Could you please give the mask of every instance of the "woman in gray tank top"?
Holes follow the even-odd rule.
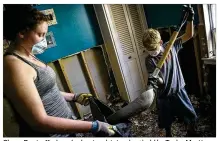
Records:
[[[12,42],[4,56],[3,63],[4,74],[3,83],[4,95],[10,102],[17,114],[17,118],[20,126],[20,136],[25,137],[65,137],[74,136],[74,133],[83,132],[90,132],[94,134],[100,134],[104,136],[113,136],[115,133],[109,124],[98,121],[91,122],[71,119],[73,114],[67,104],[67,101],[72,102],[77,102],[83,105],[87,105],[88,98],[92,94],[81,93],[83,94],[74,94],[62,92],[59,90],[56,82],[56,75],[52,69],[34,56],[33,54],[39,54],[44,52],[47,47],[47,43],[45,38],[48,28],[48,17],[44,15],[36,9],[35,9],[30,5],[4,5],[5,9],[3,23],[4,21],[4,38]]]

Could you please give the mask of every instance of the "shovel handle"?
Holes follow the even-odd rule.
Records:
[[[185,10],[182,16],[183,18],[182,17],[181,23],[179,27],[176,31],[174,31],[164,52],[163,55],[158,63],[157,68],[159,68],[159,69],[163,66],[164,62],[168,55],[170,51],[170,50],[172,47],[180,31],[180,30],[186,21],[188,16],[188,12],[186,11]],[[191,7],[190,3],[187,7]]]
[[[180,30],[185,23],[187,19],[188,15],[188,12],[186,11],[184,11],[182,15],[181,23],[180,23],[179,27],[175,30],[170,38],[170,39],[166,47],[162,57],[161,58],[158,63],[153,73],[152,74],[153,77],[156,78],[157,78],[158,74],[159,74],[160,70],[162,67],[170,51],[170,50],[172,47],[174,43],[177,38],[178,34],[179,34]],[[189,7],[192,5],[188,5]]]
[[[163,54],[163,55],[157,65],[157,66],[159,69],[163,66],[164,62],[166,59],[170,51],[170,50],[172,47],[179,33],[180,32],[174,31],[169,41],[169,43],[168,43],[166,48]]]

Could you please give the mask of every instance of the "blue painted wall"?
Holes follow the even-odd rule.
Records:
[[[147,5],[143,5],[147,21],[148,27],[153,28],[161,27],[165,27],[173,25],[177,25],[179,24],[182,12],[182,4],[145,4]],[[199,23],[198,18],[197,5],[195,4],[191,6],[194,8],[195,13],[195,17],[194,24],[198,24]]]
[[[47,63],[50,62],[54,61],[61,58],[93,47],[98,45],[103,44],[103,41],[95,14],[94,10],[93,5],[75,4],[49,4],[43,5],[44,4],[36,6],[37,9],[42,10],[53,8],[56,16],[57,22],[58,24],[50,26],[49,25],[48,31],[52,31],[54,35],[54,37],[56,41],[57,46],[47,49],[43,54],[37,55],[38,58]]]

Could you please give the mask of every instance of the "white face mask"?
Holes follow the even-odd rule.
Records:
[[[156,56],[160,53],[161,48],[159,46],[159,49],[154,51],[148,51],[148,52],[150,55],[155,57]]]
[[[47,42],[45,37],[44,39],[37,43],[32,47],[32,53],[35,54],[40,54],[44,52],[47,48]]]

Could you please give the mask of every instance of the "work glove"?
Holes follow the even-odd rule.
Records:
[[[75,93],[73,97],[73,101],[85,106],[87,106],[89,104],[89,100],[88,100],[91,96],[92,98],[92,94],[88,93]]]
[[[115,135],[115,131],[114,130],[115,126],[113,126],[107,123],[96,120],[97,121],[92,122],[92,126],[91,131],[93,134],[94,135],[100,137],[110,137],[114,135]]]
[[[164,86],[163,79],[160,77],[159,76],[156,78],[151,75],[149,75],[148,80],[148,85],[151,86],[156,90],[159,88],[162,89]]]
[[[193,9],[194,8],[190,6],[189,8],[189,6],[185,6],[185,12],[188,12],[189,15],[188,16],[187,21],[193,21],[194,19],[194,14],[195,14]]]

